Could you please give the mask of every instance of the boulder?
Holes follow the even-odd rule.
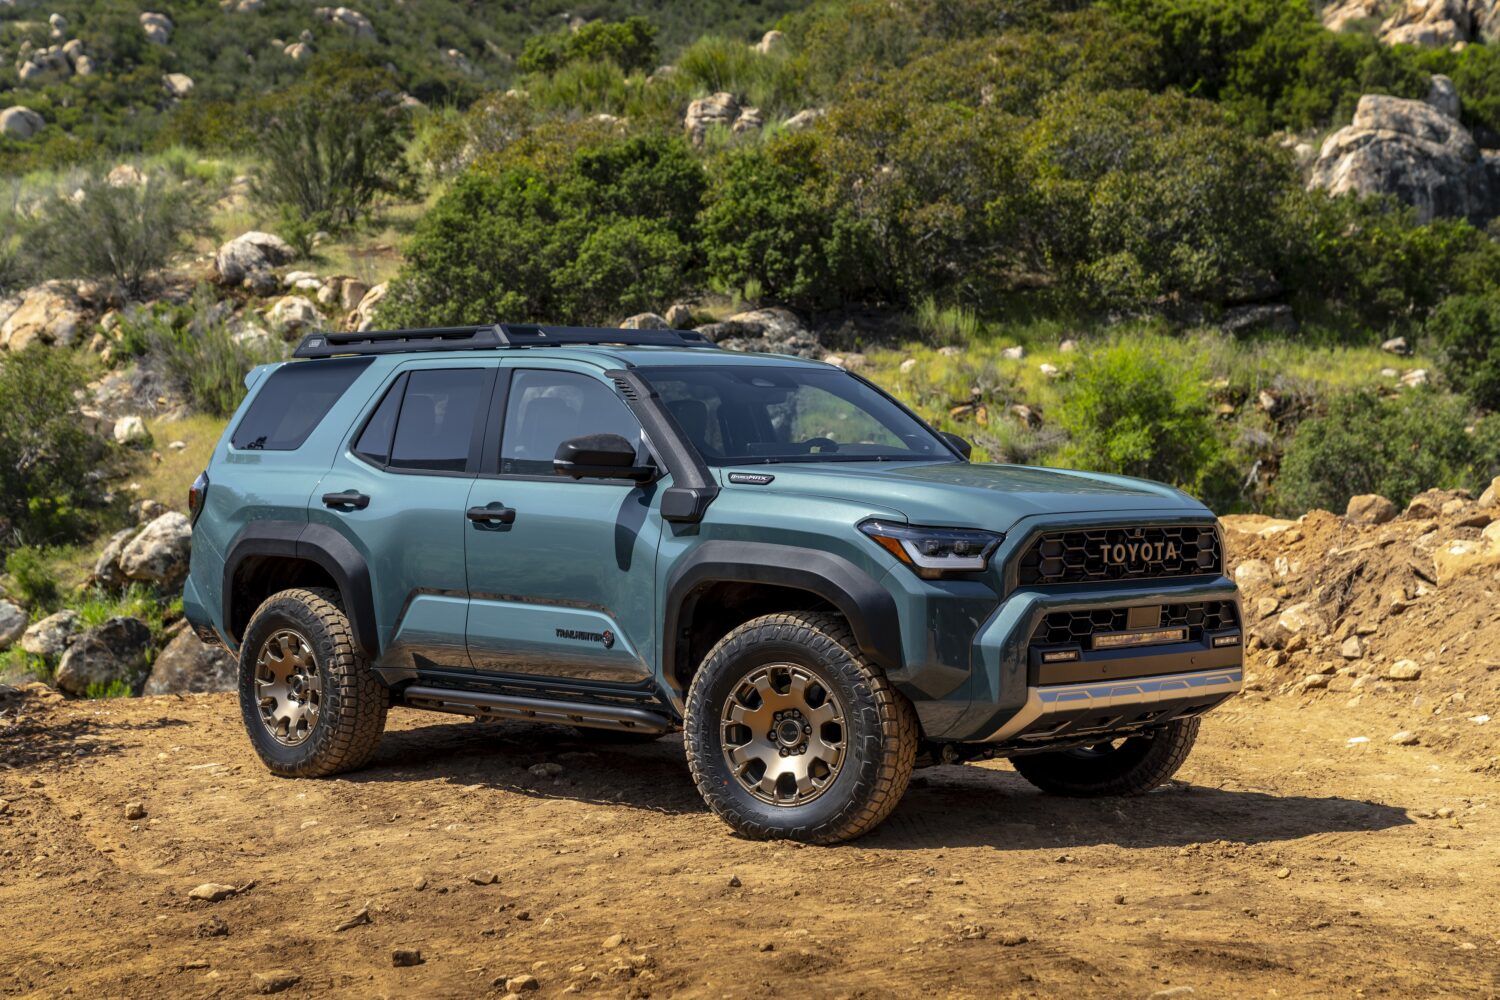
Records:
[[[1438,217],[1463,217],[1481,223],[1495,213],[1488,170],[1473,137],[1459,122],[1426,103],[1381,95],[1363,95],[1351,124],[1332,134],[1324,143],[1309,179],[1309,186],[1325,189],[1331,194],[1390,195],[1416,208],[1422,222]]]
[[[268,271],[272,268],[290,262],[296,255],[292,247],[278,237],[264,232],[250,231],[225,243],[217,251],[215,263],[221,282],[232,285],[239,285],[249,273],[255,271]]]
[[[45,127],[46,123],[42,116],[29,108],[17,104],[0,111],[0,135],[21,140],[28,139]]]
[[[0,599],[0,651],[7,650],[23,637],[27,629],[28,616],[21,607],[7,600]]]
[[[1448,117],[1457,120],[1460,114],[1461,102],[1455,85],[1451,78],[1441,74],[1434,74],[1430,79],[1428,92],[1424,100],[1429,105]]]
[[[172,510],[153,520],[122,548],[119,558],[120,572],[128,579],[151,584],[164,591],[179,587],[187,575],[191,548],[191,525],[186,515]]]
[[[0,325],[0,347],[18,352],[35,342],[67,347],[74,344],[78,339],[83,317],[77,302],[66,286],[59,282],[52,282],[27,289],[21,294],[19,304]]]
[[[1491,482],[1478,499],[1478,504],[1483,507],[1500,506],[1500,476],[1496,476]]]
[[[764,125],[764,118],[759,108],[747,107],[741,109],[731,128],[733,134],[742,134],[746,132],[760,130]]]
[[[190,76],[180,73],[168,73],[163,76],[163,83],[169,95],[174,98],[181,99],[187,96],[193,90],[194,82]]]
[[[172,20],[165,14],[154,12],[142,12],[139,16],[139,21],[146,39],[153,44],[164,45],[169,41],[174,27]]]
[[[278,328],[284,333],[294,333],[307,329],[317,329],[323,327],[323,318],[312,301],[301,295],[289,295],[278,300],[266,314],[266,319],[274,328]]]
[[[66,693],[78,696],[88,694],[91,688],[104,688],[121,682],[133,693],[138,693],[146,678],[151,634],[145,623],[133,617],[115,617],[79,635],[63,654],[55,676],[56,687]]]
[[[79,629],[79,616],[74,610],[63,610],[40,620],[27,628],[20,641],[22,650],[32,655],[42,657],[50,662],[58,659],[72,642]]]
[[[1270,587],[1273,583],[1274,579],[1271,565],[1262,559],[1249,559],[1241,562],[1234,571],[1234,577],[1237,584],[1244,590],[1252,590]]]
[[[1434,579],[1440,587],[1457,578],[1474,573],[1489,571],[1500,566],[1500,532],[1493,537],[1476,539],[1455,539],[1438,546],[1432,555],[1435,572]]]
[[[96,561],[93,575],[96,582],[108,588],[117,588],[125,585],[126,579],[120,566],[120,559],[125,547],[137,533],[137,529],[127,528],[112,535]]]
[[[675,303],[666,311],[665,318],[668,328],[676,330],[688,329],[691,325],[693,316],[691,307],[683,303]]]
[[[358,331],[374,330],[376,310],[388,293],[388,282],[382,282],[370,288],[362,298],[357,306],[346,320],[346,325]]]
[[[369,17],[353,9],[341,6],[334,8],[322,7],[314,10],[314,14],[326,21],[351,33],[356,39],[375,40],[377,36]]]
[[[1389,45],[1450,46],[1461,42],[1480,41],[1493,43],[1500,40],[1500,4],[1493,0],[1402,0],[1379,28],[1380,39]]]
[[[31,84],[44,84],[52,78],[67,76],[73,68],[63,46],[51,46],[31,52],[17,69],[17,76],[21,82]]]
[[[356,309],[370,290],[370,286],[363,281],[353,278],[347,278],[339,286],[339,304],[342,310],[346,312]]]
[[[786,43],[784,34],[779,30],[772,29],[765,32],[760,41],[753,46],[754,50],[762,55],[769,55],[784,50]]]
[[[717,126],[731,127],[740,114],[740,106],[734,95],[727,92],[719,92],[710,96],[692,101],[689,105],[684,118],[684,128],[694,144],[701,144],[710,128]]]
[[[238,661],[224,649],[203,643],[191,629],[184,629],[156,656],[142,694],[150,695],[217,692],[234,690],[237,685]]]
[[[148,182],[145,174],[133,165],[125,163],[115,165],[108,173],[105,179],[106,183],[113,187],[138,187],[143,186]],[[118,326],[118,314],[117,311],[115,322]]]
[[[152,439],[150,432],[146,427],[142,417],[135,415],[126,415],[117,419],[113,425],[112,436],[116,443],[127,446],[134,445],[148,445]]]
[[[1385,523],[1395,518],[1398,513],[1398,508],[1391,500],[1377,494],[1368,494],[1353,497],[1349,500],[1345,515],[1346,521],[1357,524],[1376,525]]]
[[[1380,349],[1385,352],[1403,356],[1411,354],[1411,349],[1405,337],[1398,336],[1384,341],[1380,344]]]
[[[286,45],[283,50],[284,54],[289,58],[296,62],[302,62],[311,58],[314,54],[311,46],[307,43],[298,41]]]
[[[710,341],[727,350],[790,354],[813,359],[821,358],[824,353],[815,336],[808,331],[794,313],[784,308],[774,307],[735,314],[722,321],[697,328]]]
[[[822,109],[805,109],[793,115],[784,122],[783,126],[786,130],[796,132],[810,127],[823,117],[825,113]]]
[[[672,328],[665,318],[657,314],[648,312],[634,315],[625,319],[621,323],[621,329],[627,329],[662,330]]]

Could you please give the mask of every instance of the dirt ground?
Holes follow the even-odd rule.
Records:
[[[1427,746],[1397,746],[1380,737],[1386,720],[1365,708],[1251,693],[1211,715],[1179,782],[1137,800],[1072,801],[1041,796],[1002,763],[923,770],[891,821],[868,838],[832,849],[738,840],[704,808],[688,778],[679,737],[627,748],[583,744],[564,729],[472,723],[397,709],[375,766],[342,780],[294,781],[271,778],[251,754],[232,694],[102,702],[10,701],[0,728],[0,993],[29,996],[245,996],[283,984],[255,978],[279,969],[301,978],[284,993],[371,997],[503,995],[507,979],[533,975],[541,998],[572,992],[610,997],[1161,996],[1500,996],[1500,778]],[[188,898],[204,882],[240,890],[217,903]],[[394,966],[396,949],[420,949],[421,965]],[[562,766],[556,777],[530,771],[544,762]],[[127,819],[128,802],[142,804],[145,818]]]

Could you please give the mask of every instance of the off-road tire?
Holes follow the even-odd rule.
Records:
[[[712,810],[740,834],[755,839],[785,838],[812,844],[832,844],[860,836],[880,824],[897,805],[909,783],[919,740],[919,727],[913,707],[891,685],[887,678],[862,656],[845,619],[828,613],[788,612],[758,617],[732,630],[707,655],[689,687],[685,716],[685,747],[689,767],[699,791]],[[807,669],[839,699],[846,715],[845,750],[842,765],[825,791],[807,803],[775,806],[761,801],[740,784],[725,758],[720,714],[727,697],[756,669],[770,663],[789,663]]]
[[[243,720],[255,750],[270,771],[284,777],[321,777],[357,769],[366,764],[376,752],[385,724],[389,697],[355,643],[352,628],[335,591],[318,587],[277,592],[262,603],[253,615],[242,639],[239,673],[239,697]],[[277,742],[262,723],[255,687],[256,662],[263,643],[279,630],[293,630],[306,640],[316,662],[322,686],[319,717],[304,741],[294,747]]]
[[[1173,721],[1142,736],[1127,739],[1109,753],[1089,756],[1070,751],[1016,756],[1010,760],[1016,771],[1029,782],[1047,793],[1073,797],[1130,796],[1144,794],[1168,781],[1184,763],[1196,740],[1200,723],[1198,717]]]

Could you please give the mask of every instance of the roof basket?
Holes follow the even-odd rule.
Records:
[[[294,358],[324,358],[349,355],[374,355],[394,353],[495,349],[581,345],[660,346],[667,347],[713,347],[712,342],[696,331],[541,326],[525,324],[490,324],[492,325],[335,333],[319,332],[306,335],[293,354]]]

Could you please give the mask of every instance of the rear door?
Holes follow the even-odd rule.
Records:
[[[486,471],[474,482],[468,506],[512,511],[508,521],[473,521],[467,531],[468,571],[471,599],[468,632],[469,653],[477,671],[627,686],[643,685],[652,680],[655,554],[662,527],[657,508],[661,483],[642,485],[620,480],[576,480],[555,474],[551,462],[561,441],[588,434],[613,433],[639,443],[641,460],[646,452],[641,428],[609,380],[582,368],[568,369],[561,364],[555,369],[532,364],[503,367],[493,414],[501,426],[486,444]]]
[[[465,505],[479,466],[480,450],[496,372],[494,362],[434,361],[412,363],[395,372],[351,429],[346,442],[309,502],[309,520],[334,526],[360,551],[369,567],[382,652],[381,667],[468,670],[470,666],[464,640],[468,599],[465,559],[466,530]]]

